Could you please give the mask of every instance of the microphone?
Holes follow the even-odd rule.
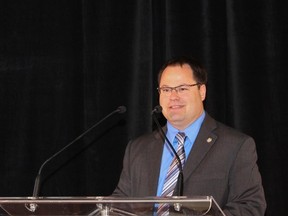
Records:
[[[162,107],[160,105],[156,105],[158,106],[155,106],[151,113],[151,115],[161,113],[162,111]],[[158,121],[157,120],[157,122],[158,122]]]
[[[156,113],[160,113],[162,112],[162,108],[160,105],[156,105],[158,106],[155,106],[151,113],[153,119],[161,133],[167,142],[169,146],[172,150],[178,162],[179,173],[177,182],[176,187],[176,196],[183,196],[183,178],[184,180],[183,173],[183,169],[181,161],[179,157],[179,156],[175,150],[173,146],[167,137],[162,128],[158,120],[155,115]]]
[[[119,106],[118,108],[107,115],[91,127],[85,131],[71,142],[58,151],[46,160],[41,166],[38,172],[37,176],[35,180],[34,186],[33,195],[34,198],[38,197],[40,187],[41,177],[41,173],[45,165],[53,159],[60,154],[69,147],[84,136],[93,129],[104,121],[108,118],[116,113],[117,113],[121,114],[126,112],[126,107],[124,106]]]

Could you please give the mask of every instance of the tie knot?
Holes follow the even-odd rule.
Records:
[[[183,144],[186,137],[185,133],[183,132],[178,132],[176,135],[177,140],[181,143]]]

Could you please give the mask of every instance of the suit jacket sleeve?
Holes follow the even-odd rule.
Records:
[[[236,154],[235,159],[232,165],[229,176],[229,183],[228,187],[229,189],[228,198],[227,202],[223,208],[226,216],[236,216],[240,215],[251,216],[262,216],[265,214],[266,204],[265,198],[260,175],[257,164],[257,158],[256,147],[254,141],[251,137],[248,137],[243,143]]]

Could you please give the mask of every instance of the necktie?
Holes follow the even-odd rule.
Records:
[[[161,196],[165,197],[166,196],[172,196],[176,185],[179,173],[179,165],[176,156],[174,156],[174,157],[167,173],[162,191]],[[185,157],[184,142],[186,137],[185,133],[181,132],[179,132],[176,136],[176,137],[178,144],[177,153],[181,161],[182,167],[183,168],[185,161]],[[157,210],[157,215],[169,215],[169,205],[167,204],[159,204],[159,206]]]

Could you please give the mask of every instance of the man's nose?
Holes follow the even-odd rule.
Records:
[[[171,97],[173,98],[176,97],[178,98],[179,97],[178,92],[176,89],[172,89],[171,92],[170,98]]]

